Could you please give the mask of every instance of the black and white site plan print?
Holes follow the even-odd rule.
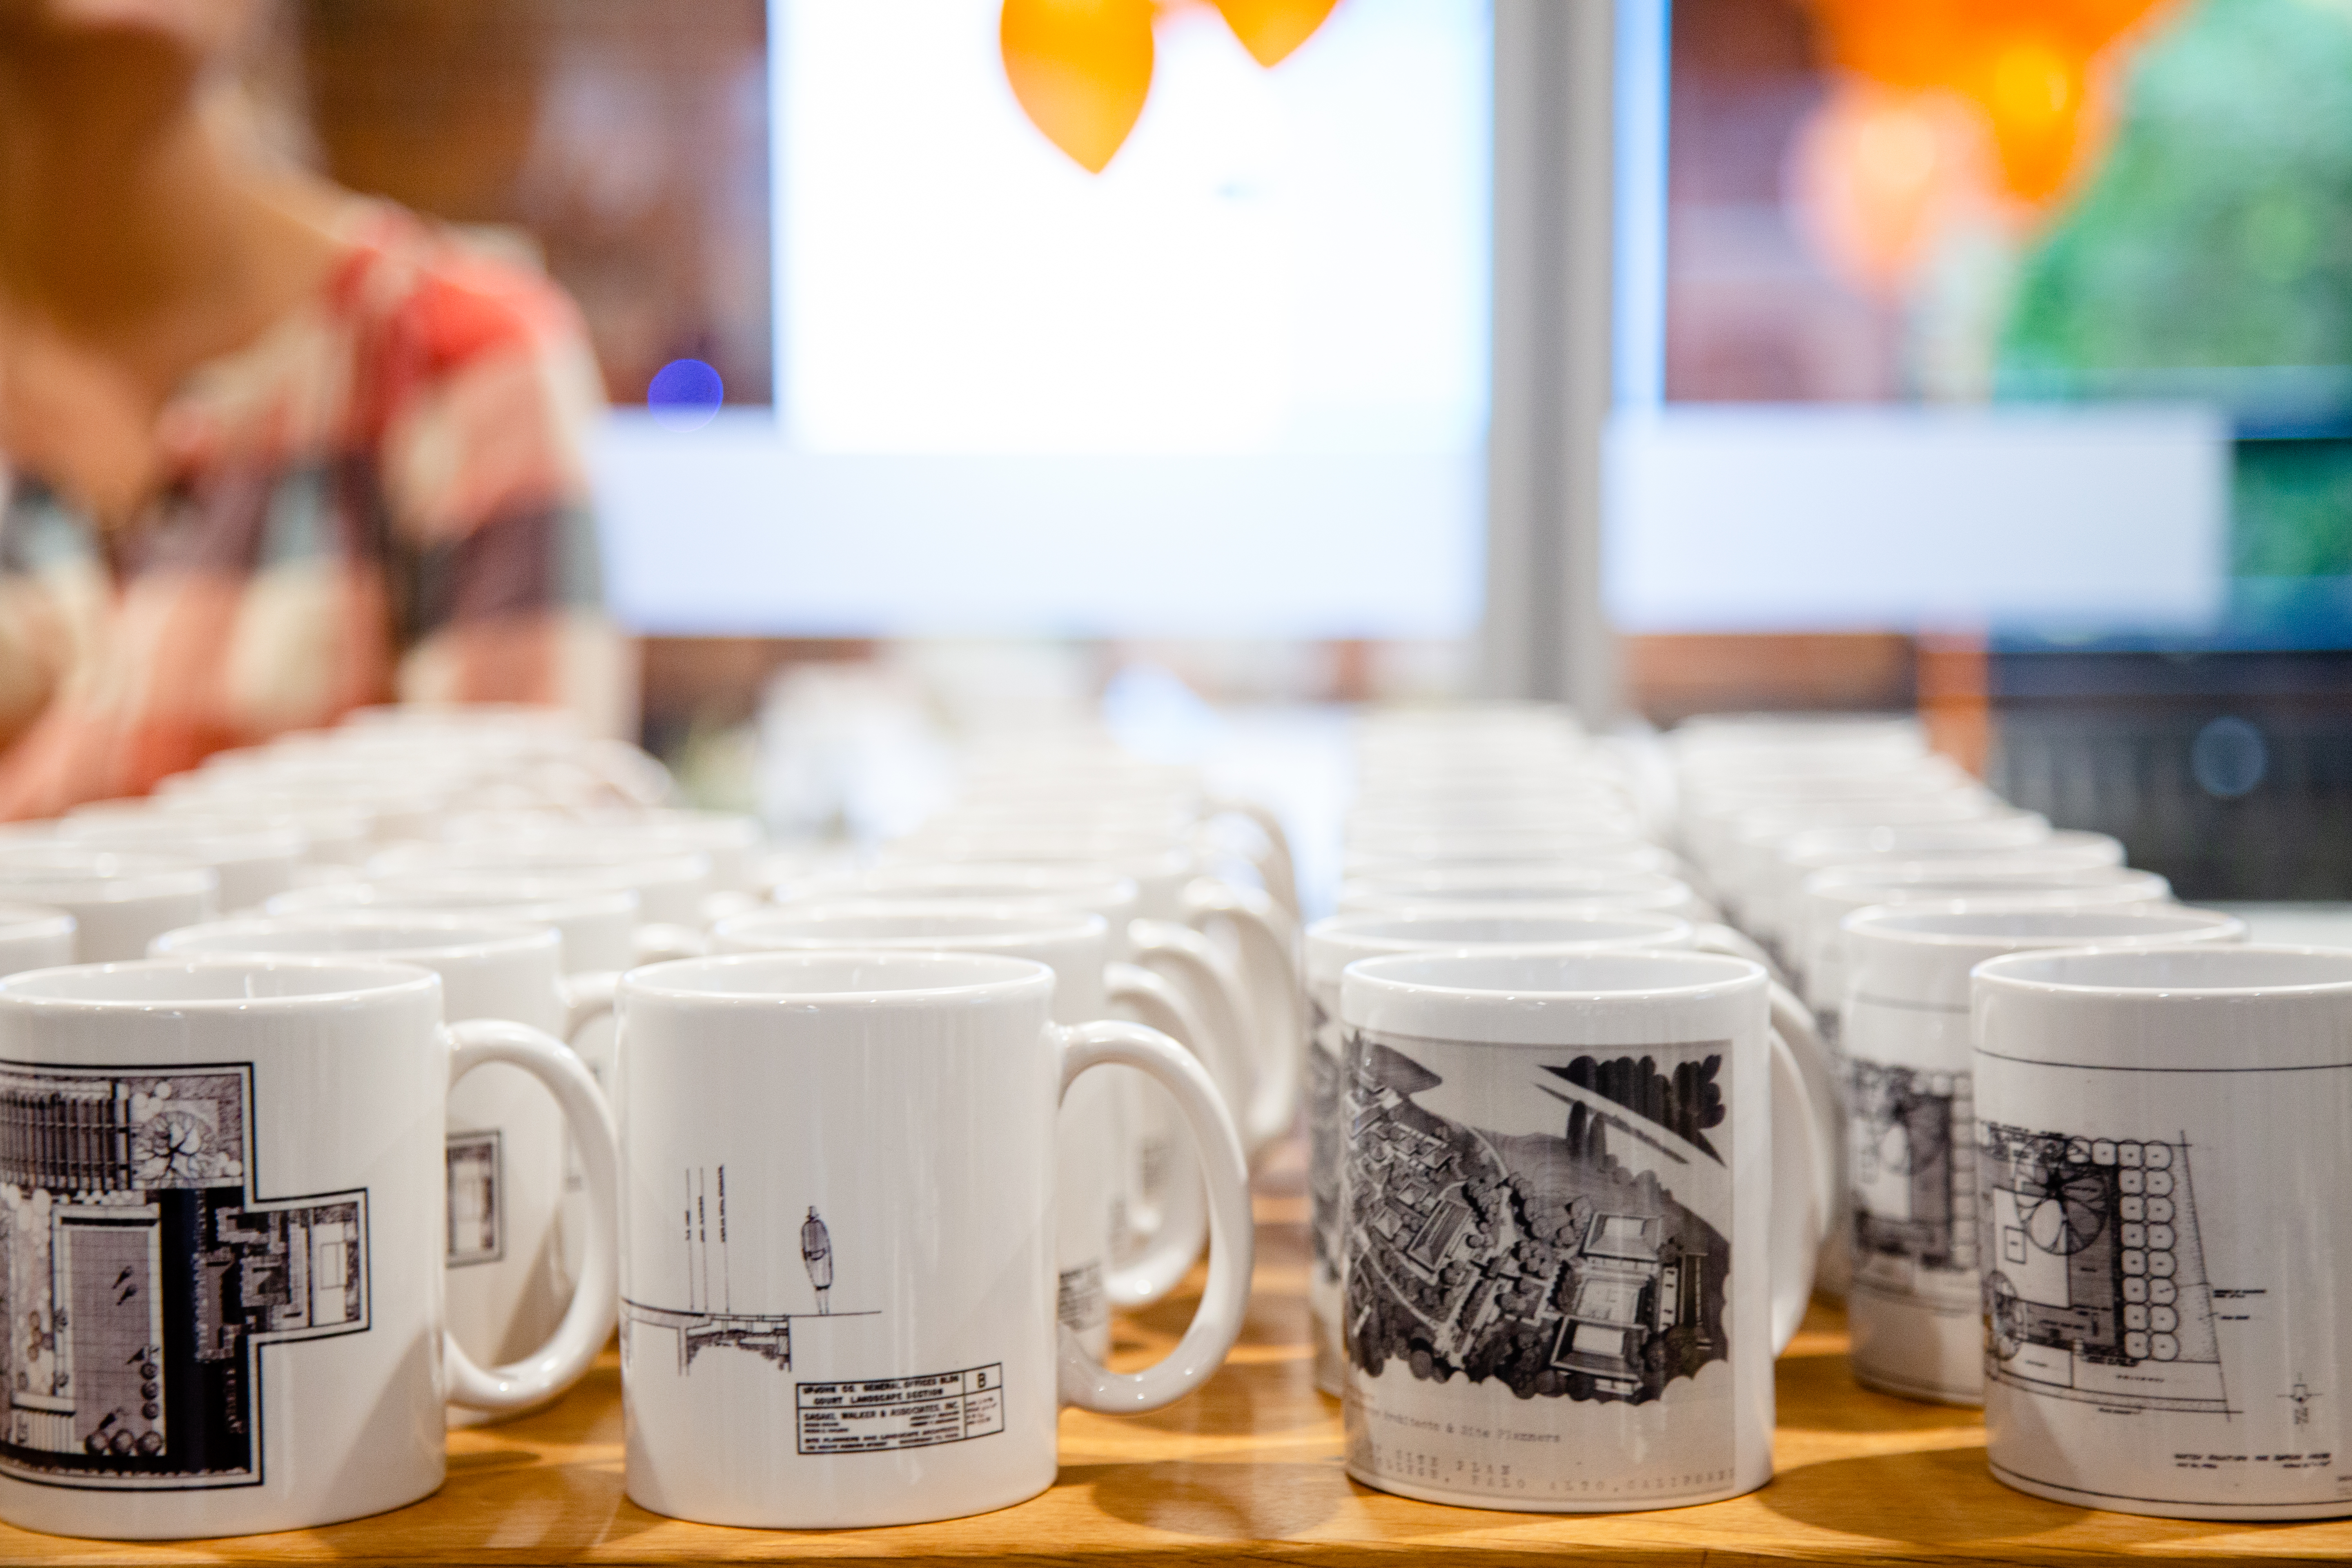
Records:
[[[260,1347],[365,1331],[369,1321],[366,1191],[261,1199],[251,1189],[252,1068],[241,1063],[195,1069],[128,1068],[110,1071],[0,1063],[0,1371],[8,1405],[0,1437],[0,1474],[38,1484],[84,1488],[183,1489],[257,1484],[264,1473]]]

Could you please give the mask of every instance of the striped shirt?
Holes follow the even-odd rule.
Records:
[[[576,311],[557,288],[529,269],[474,253],[399,208],[359,203],[323,287],[253,343],[198,368],[164,405],[155,427],[162,481],[131,525],[104,533],[36,472],[16,473],[0,501],[0,819],[48,816],[86,799],[141,793],[214,751],[333,721],[352,707],[389,700],[520,700],[572,706],[600,732],[618,732],[633,687],[621,642],[604,618],[583,443],[601,404],[601,387]]]

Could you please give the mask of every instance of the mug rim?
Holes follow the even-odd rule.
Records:
[[[316,1007],[373,1002],[420,993],[438,994],[441,980],[433,970],[409,963],[347,958],[341,955],[255,956],[223,953],[50,966],[0,977],[0,1012],[37,1015],[126,1016],[297,1012]],[[175,998],[58,994],[37,989],[76,979],[94,981],[114,973],[193,973],[200,971],[309,973],[352,977],[350,983],[292,995]]]
[[[494,870],[448,872],[417,871],[359,877],[358,884],[398,896],[434,898],[498,895],[506,905],[588,903],[601,905],[617,904],[632,915],[642,918],[643,897],[636,888],[625,884],[545,875],[536,870],[504,876]]]
[[[0,939],[20,939],[58,935],[70,936],[78,932],[79,923],[70,912],[37,903],[0,900]]]
[[[642,901],[634,888],[583,886],[572,891],[546,888],[508,898],[493,879],[485,879],[483,902],[442,904],[432,900],[446,898],[468,899],[477,889],[471,887],[433,885],[429,879],[412,883],[405,876],[376,879],[362,877],[352,881],[293,888],[273,896],[262,905],[264,917],[304,915],[335,910],[470,914],[478,910],[495,911],[489,918],[510,918],[530,921],[617,916],[635,921],[639,919]],[[362,896],[340,902],[320,893],[326,888],[362,889]],[[425,901],[380,902],[376,896],[383,893]]]
[[[691,847],[656,847],[651,852],[638,853],[636,845],[617,846],[610,854],[589,852],[574,857],[564,851],[543,858],[527,849],[517,860],[501,859],[495,851],[488,860],[465,858],[484,849],[484,842],[420,839],[379,849],[362,867],[362,875],[388,878],[440,871],[494,874],[504,869],[552,880],[577,879],[593,886],[598,878],[609,882],[647,882],[674,885],[707,880],[714,874],[714,862],[708,851]],[[552,840],[569,848],[586,848],[585,841]]]
[[[1456,948],[1356,959],[1342,971],[1343,981],[1398,995],[1438,1001],[1514,1006],[1622,1002],[1633,1000],[1705,1001],[1769,983],[1766,969],[1754,961],[1731,955],[1675,950],[1642,949],[1564,951],[1538,944],[1513,948]],[[1516,958],[1533,958],[1569,963],[1602,963],[1633,960],[1701,971],[1715,970],[1713,977],[1678,984],[1534,989],[1444,984],[1409,978],[1403,971],[1455,960],[1489,962]]]
[[[1981,961],[1970,972],[1971,983],[2046,998],[2103,998],[2137,1001],[2171,998],[2225,999],[2325,996],[2334,993],[2352,996],[2352,949],[2300,944],[2196,943],[2107,949],[2094,944],[2004,954]],[[2339,962],[2343,969],[2339,979],[2305,983],[2233,985],[2133,984],[2040,979],[2021,971],[2075,959],[2094,957],[2137,961],[2184,956],[2197,962],[2249,956],[2326,958]]]
[[[93,816],[88,817],[61,819],[61,825],[79,822],[89,825],[88,831],[65,830],[55,841],[59,844],[137,854],[149,852],[150,846],[164,857],[188,859],[201,864],[246,863],[304,855],[310,847],[310,836],[294,824],[231,827],[207,823],[204,817],[192,816],[185,820],[158,812],[148,817]],[[162,826],[151,833],[150,823]]]
[[[1812,871],[1851,864],[1898,862],[1913,858],[1908,848],[1874,851],[1869,842],[1883,835],[1965,834],[1990,824],[2006,824],[2039,816],[2039,813],[2022,812],[2012,816],[1925,823],[1836,826],[1807,828],[1779,847],[1778,858],[1787,867]],[[2041,835],[2011,843],[1955,846],[1951,858],[1992,858],[2053,848],[2063,854],[2071,843],[2088,848],[2090,838],[2112,839],[2112,836],[2079,829],[2057,829],[2043,818]],[[1856,858],[1850,861],[1832,858],[1808,865],[1817,854],[1834,856],[1850,853]],[[1916,858],[1926,859],[1947,858],[1939,853],[1922,853]],[[1941,848],[1931,841],[1916,847],[1933,852]]]
[[[814,873],[798,879],[803,884],[839,878],[842,889],[794,896],[791,902],[829,900],[835,897],[867,897],[891,891],[929,892],[925,879],[942,872],[957,873],[948,882],[962,879],[976,887],[991,885],[993,880],[1035,882],[1034,891],[1043,896],[1060,897],[1082,892],[1107,891],[1114,900],[1140,894],[1135,877],[1106,863],[1094,861],[1034,862],[1016,860],[909,860],[856,868]],[[791,889],[795,879],[788,878],[778,884],[779,890]],[[873,888],[874,894],[856,891],[856,883]],[[1015,895],[992,893],[980,896],[1010,898]],[[943,890],[940,897],[961,896]]]
[[[687,957],[633,968],[623,974],[618,986],[622,996],[685,1004],[814,1007],[950,1005],[976,999],[1002,1000],[1033,994],[1050,1000],[1055,984],[1054,970],[1040,962],[1013,956],[915,949],[770,950]],[[992,966],[995,972],[985,978],[883,990],[869,986],[842,990],[796,991],[770,986],[731,990],[709,990],[667,984],[668,977],[745,970],[834,967],[857,960],[886,968],[971,971],[967,966]]]
[[[1570,895],[1547,889],[1540,897],[1473,896],[1454,892],[1423,893],[1406,889],[1372,889],[1339,897],[1334,916],[1397,916],[1407,912],[1454,918],[1477,918],[1506,914],[1538,918],[1590,913],[1597,915],[1669,913],[1674,905],[1657,902],[1623,904],[1611,900],[1636,895],[1602,893]],[[1686,884],[1682,884],[1686,897],[1696,897]],[[1671,918],[1688,919],[1677,913]]]
[[[2078,876],[2084,873],[2113,873],[2104,877],[2095,875],[2076,885],[2124,884],[2161,876],[2149,868],[2121,864],[2038,863],[2033,856],[2034,846],[2024,846],[2013,856],[1905,858],[1833,864],[1808,870],[1801,884],[1803,892],[1820,894],[1853,887],[1897,887],[1932,884],[1949,879],[2021,883],[2041,876]]]
[[[764,951],[840,951],[867,941],[879,950],[898,951],[925,940],[953,943],[956,951],[966,952],[975,943],[1019,943],[1109,936],[1109,921],[1102,915],[1070,903],[1037,900],[927,898],[900,900],[883,899],[810,899],[758,907],[722,918],[709,927],[713,938],[743,941],[742,932],[766,924],[785,923],[806,926],[788,946]],[[929,918],[942,927],[887,936],[870,931],[841,939],[839,946],[824,940],[820,927],[826,921],[916,921]],[[959,920],[975,922],[966,927],[953,924]]]
[[[426,910],[390,910],[362,904],[197,922],[159,934],[150,944],[151,957],[198,956],[301,957],[334,958],[374,954],[388,963],[439,963],[472,957],[500,957],[561,947],[561,933],[554,924]],[[418,942],[384,949],[278,949],[268,946],[165,946],[175,939],[231,938],[241,933],[265,944],[270,937],[303,931],[326,932],[349,930],[393,930],[404,932],[439,933],[457,939],[438,943]]]
[[[1465,866],[1443,863],[1414,862],[1420,870],[1351,875],[1342,883],[1341,895],[1461,892],[1470,896],[1492,890],[1557,889],[1565,897],[1655,894],[1685,882],[1669,873],[1635,868],[1596,866],[1577,860],[1474,863]]]
[[[42,900],[29,889],[47,889],[51,899],[63,898],[80,903],[121,903],[140,899],[218,891],[219,875],[214,868],[184,857],[118,851],[57,840],[54,847],[79,851],[88,861],[110,862],[121,868],[111,871],[93,866],[14,864],[7,850],[0,847],[0,898],[14,894],[31,903]]]
[[[1941,931],[1907,929],[1902,922],[1918,920],[2015,919],[2027,918],[2066,921],[2188,920],[2173,928],[2177,933],[2203,932],[2230,928],[2247,929],[2242,917],[2183,904],[2112,907],[2049,904],[2021,899],[1957,899],[1947,900],[1869,905],[1846,915],[1839,924],[1847,934],[1927,947],[1977,945],[1989,941],[2033,940],[2029,933],[1993,931]],[[2128,933],[2116,932],[2032,950],[2036,954],[2063,948],[2103,948],[2110,942],[2133,942]]]
[[[881,861],[881,866],[957,864],[1087,866],[1102,868],[1139,882],[1143,876],[1183,875],[1198,863],[1198,852],[1173,838],[1158,835],[1100,835],[1083,829],[1065,836],[1052,832],[951,831],[935,836],[912,834],[886,847],[886,852],[908,858]],[[963,857],[953,853],[957,846],[985,853]]]
[[[1570,909],[1555,913],[1528,916],[1507,910],[1494,913],[1469,913],[1423,908],[1405,911],[1354,910],[1331,914],[1311,923],[1302,934],[1308,942],[1407,941],[1410,932],[1397,928],[1491,922],[1545,924],[1561,927],[1628,923],[1650,930],[1659,942],[1695,932],[1695,923],[1683,917],[1649,910]],[[1573,938],[1551,939],[1534,935],[1489,942],[1474,938],[1437,939],[1437,946],[1482,951],[1494,947],[1549,947],[1580,944]],[[1614,941],[1609,938],[1593,938],[1594,942]],[[1421,947],[1398,951],[1421,952]]]

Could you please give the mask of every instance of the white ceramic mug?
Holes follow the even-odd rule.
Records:
[[[240,913],[259,908],[268,899],[292,887],[297,870],[310,858],[309,839],[298,829],[286,826],[229,829],[161,813],[140,818],[98,814],[69,816],[55,824],[60,840],[122,853],[159,855],[212,868],[219,879],[218,898],[223,912]]]
[[[1848,952],[1843,921],[1859,909],[1883,905],[1991,900],[2009,905],[2029,903],[2049,907],[2116,908],[2170,902],[2170,883],[2152,871],[2105,864],[2044,864],[2022,851],[2013,857],[1984,860],[1896,862],[1828,868],[1806,879],[1803,895],[1810,955],[1803,966],[1808,1001],[1833,1047],[1843,1027],[1841,1011],[1848,985]]]
[[[494,1061],[533,1071],[583,1125],[606,1113],[572,1055],[543,1035],[506,1023],[441,1024],[441,981],[415,966],[341,961],[156,960],[34,971],[0,980],[0,1100],[10,1114],[0,1173],[10,1331],[0,1338],[0,1371],[12,1393],[0,1459],[0,1519],[40,1532],[118,1539],[192,1538],[305,1529],[415,1501],[444,1478],[443,1398],[490,1411],[536,1405],[578,1378],[602,1346],[599,1312],[583,1300],[551,1342],[516,1365],[483,1370],[443,1331],[444,1112],[450,1084]],[[609,1120],[588,1169],[602,1205],[615,1194]],[[595,1292],[613,1290],[610,1248],[593,1258]]]
[[[484,842],[417,841],[391,847],[372,858],[363,870],[369,879],[493,875],[541,879],[550,886],[626,888],[639,895],[643,918],[649,923],[693,928],[700,922],[703,901],[713,889],[714,867],[709,855],[695,850],[559,839],[523,838]]]
[[[60,837],[80,837],[79,825],[129,826],[140,829],[150,824],[180,823],[186,833],[236,836],[250,832],[293,829],[304,839],[307,864],[357,867],[373,851],[373,815],[362,807],[327,805],[242,810],[229,805],[167,811],[155,797],[139,796],[91,802],[71,808],[58,823]]]
[[[441,826],[441,839],[456,844],[536,843],[544,846],[587,845],[607,854],[626,848],[646,858],[682,850],[706,854],[711,861],[710,888],[720,892],[748,892],[753,886],[752,868],[766,848],[766,834],[758,818],[743,814],[680,808],[633,809],[604,808],[583,811],[495,811],[459,815]]]
[[[561,933],[567,973],[582,974],[626,969],[647,956],[635,937],[641,925],[638,896],[629,889],[552,887],[534,879],[453,876],[336,883],[295,889],[269,900],[265,914],[288,915],[320,910],[358,909],[449,914],[552,925]]]
[[[1971,988],[1980,1227],[1985,1256],[1987,1450],[1995,1478],[2027,1492],[2083,1506],[2189,1519],[2277,1520],[2352,1515],[2346,1457],[2352,1448],[2352,951],[2210,945],[2161,950],[2015,954],[1979,964]]]
[[[1358,961],[1342,976],[1342,1016],[1349,1030],[1346,1466],[1365,1485],[1454,1505],[1564,1512],[1683,1506],[1751,1491],[1770,1478],[1774,1354],[1802,1318],[1830,1177],[1802,1080],[1770,1028],[1766,972],[1746,959],[1654,952],[1542,956],[1446,952]]]
[[[20,843],[0,846],[0,898],[58,909],[73,916],[77,923],[76,957],[85,963],[142,958],[152,939],[164,931],[215,918],[218,913],[218,875],[208,868],[165,857],[125,854],[76,845]]]
[[[1639,910],[1696,920],[1714,921],[1716,911],[1682,880],[1655,872],[1588,866],[1539,864],[1472,868],[1438,868],[1351,879],[1341,887],[1336,902],[1339,913],[1402,912],[1423,907],[1452,906],[1465,910],[1476,907],[1504,913],[1509,905],[1531,903],[1577,904],[1597,910]]]
[[[653,1511],[719,1524],[836,1529],[950,1518],[1000,1509],[1043,1491],[1055,1479],[1058,1406],[1139,1413],[1171,1403],[1212,1374],[1238,1334],[1246,1302],[1252,1245],[1245,1170],[1232,1123],[1205,1072],[1166,1036],[1129,1024],[1053,1025],[1053,971],[1029,961],[973,953],[746,953],[646,966],[622,980],[618,1100],[625,1105],[623,1342],[629,1497]],[[1061,1097],[1086,1068],[1113,1060],[1150,1072],[1182,1105],[1206,1158],[1212,1236],[1207,1288],[1189,1330],[1168,1358],[1139,1373],[1108,1373],[1056,1320],[1055,1125]]]
[[[551,1336],[569,1307],[580,1247],[566,1250],[558,1223],[572,1158],[563,1108],[528,1070],[493,1063],[450,1089],[447,1113],[447,1325],[457,1344],[484,1365],[515,1361]],[[507,1019],[567,1042],[612,1009],[615,975],[566,977],[560,935],[551,926],[464,916],[379,910],[347,910],[217,921],[164,934],[152,946],[156,958],[230,955],[248,958],[344,956],[414,964],[441,977],[445,1016],[453,1021]],[[611,1332],[613,1305],[607,1300],[599,1336]],[[612,1215],[602,1221],[609,1241]]]
[[[1343,1394],[1342,1293],[1345,1123],[1342,1112],[1346,1030],[1340,1016],[1341,973],[1359,959],[1402,953],[1501,948],[1570,952],[1689,946],[1695,931],[1688,922],[1667,915],[1591,915],[1578,917],[1336,915],[1317,922],[1306,932],[1306,963],[1312,1028],[1306,1092],[1310,1259],[1308,1305],[1315,1342],[1315,1379],[1318,1389],[1336,1397]]]
[[[0,975],[72,963],[75,960],[76,922],[71,915],[58,910],[25,904],[0,904]]]
[[[1108,921],[1108,952],[1115,964],[1131,964],[1139,973],[1122,973],[1113,1005],[1130,1020],[1157,1027],[1193,1047],[1238,1121],[1248,1103],[1254,1068],[1248,1058],[1247,1000],[1240,975],[1221,950],[1198,931],[1171,921],[1139,918],[1143,894],[1135,879],[1111,868],[1081,863],[943,862],[887,865],[805,877],[777,889],[779,905],[789,910],[841,900],[929,902],[943,898],[1041,902],[1097,913]],[[1168,1237],[1190,1237],[1196,1253],[1208,1236],[1197,1159],[1178,1108],[1145,1075],[1113,1067],[1103,1073],[1115,1086],[1129,1157],[1120,1173],[1122,1228],[1110,1289],[1114,1308],[1136,1308],[1160,1299],[1175,1287],[1189,1266],[1160,1243]],[[1181,891],[1172,879],[1154,891],[1172,905]]]
[[[1225,932],[1240,978],[1239,1031],[1246,1045],[1235,1054],[1249,1066],[1250,1082],[1244,1098],[1234,1104],[1235,1120],[1253,1161],[1290,1131],[1296,1120],[1307,1027],[1298,977],[1296,922],[1261,889],[1238,888],[1204,874],[1202,858],[1192,846],[1147,836],[1033,829],[904,841],[886,848],[887,866],[961,861],[1092,866],[1130,878],[1138,884],[1139,918],[1155,925]],[[1231,984],[1222,983],[1194,989],[1193,1000],[1213,1029]],[[1194,979],[1171,971],[1171,983],[1194,988]]]
[[[1163,999],[1134,965],[1108,963],[1108,922],[1098,914],[1047,904],[939,900],[896,903],[877,900],[773,908],[721,921],[711,933],[719,952],[929,951],[990,953],[1043,963],[1055,973],[1054,1019],[1065,1027],[1107,1018],[1114,1003],[1153,1017]],[[1059,1316],[1097,1359],[1108,1352],[1111,1307],[1157,1300],[1188,1269],[1206,1241],[1206,1211],[1194,1205],[1194,1231],[1164,1230],[1141,1255],[1123,1263],[1129,1129],[1109,1073],[1096,1073],[1071,1085],[1056,1121],[1058,1215]],[[1154,1026],[1191,1050],[1188,1018],[1165,1015]]]
[[[1983,1354],[1969,1022],[1970,972],[1979,962],[2010,952],[2079,946],[2137,947],[2243,940],[2244,922],[2228,915],[2181,908],[2120,910],[2011,909],[1960,904],[1889,906],[1859,911],[1844,922],[1853,971],[1843,1011],[1851,1191],[1847,1219],[1853,1261],[1847,1298],[1853,1373],[1863,1384],[1902,1395],[1963,1404],[1981,1403]]]

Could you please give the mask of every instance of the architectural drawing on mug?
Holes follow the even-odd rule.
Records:
[[[0,1383],[5,1383],[6,1419],[0,1430],[0,1473],[31,1483],[86,1489],[180,1490],[259,1484],[264,1464],[260,1346],[364,1331],[369,1324],[365,1190],[262,1201],[251,1193],[252,1071],[248,1065],[89,1071],[0,1062]]]
[[[1932,1072],[1854,1059],[1849,1062],[1851,1194],[1855,1264],[1853,1289],[1892,1296],[1956,1315],[1975,1316],[1980,1309],[1978,1287],[1978,1206],[1970,1078],[1965,1073]]]
[[[2021,1391],[2116,1405],[2216,1413],[2230,1411],[2191,1187],[2188,1141],[2098,1139],[1986,1122],[1978,1151],[1986,1250],[1982,1295],[1987,1323],[1987,1374]]]
[[[1722,1160],[1706,1134],[1723,1121],[1720,1042],[1659,1061],[1674,1047],[1650,1047],[1642,1058],[1586,1056],[1538,1068],[1546,1078],[1525,1086],[1562,1103],[1562,1134],[1505,1134],[1459,1124],[1415,1102],[1444,1080],[1402,1050],[1357,1035],[1348,1040],[1344,1112],[1348,1130],[1346,1354],[1363,1373],[1376,1377],[1392,1359],[1421,1379],[1496,1378],[1519,1395],[1645,1403],[1729,1352],[1724,1320],[1729,1241],[1659,1180],[1658,1168]],[[1637,1172],[1612,1152],[1617,1139],[1639,1145]]]
[[[1337,1286],[1340,1276],[1342,1213],[1341,1185],[1343,1150],[1341,1110],[1343,1069],[1338,1022],[1320,1000],[1310,997],[1309,1048],[1306,1054],[1306,1117],[1310,1144],[1308,1165],[1312,1266],[1323,1285]]]
[[[446,1134],[446,1266],[462,1267],[499,1261],[504,1258],[502,1134],[496,1129],[478,1131],[454,1131]]]
[[[630,1334],[638,1328],[675,1333],[677,1373],[687,1375],[698,1357],[713,1350],[736,1350],[756,1354],[781,1372],[793,1367],[793,1323],[835,1318],[878,1316],[876,1310],[835,1312],[829,1300],[835,1276],[832,1233],[814,1205],[807,1205],[793,1237],[810,1282],[815,1309],[800,1312],[737,1310],[733,1299],[726,1165],[689,1168],[683,1173],[684,1306],[664,1306],[623,1297],[624,1351],[630,1351]],[[627,1364],[633,1372],[637,1364],[632,1354]]]

